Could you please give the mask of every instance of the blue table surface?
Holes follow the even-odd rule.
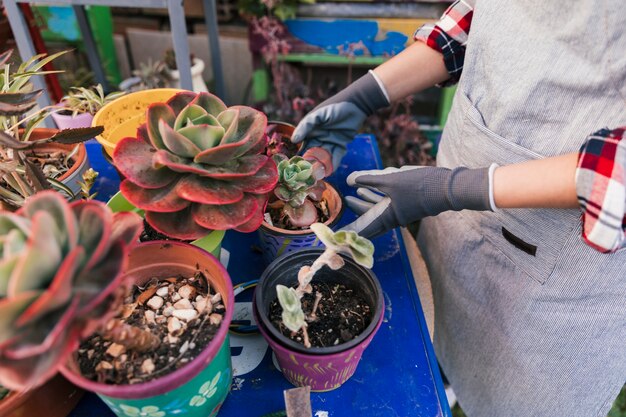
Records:
[[[386,308],[384,321],[370,346],[366,349],[353,377],[337,390],[310,394],[314,417],[334,417],[353,416],[366,417],[451,416],[437,364],[402,238],[396,230],[374,240],[376,249],[374,270],[383,288]],[[271,351],[260,335],[240,336],[231,334],[231,349],[234,377],[231,391],[219,413],[219,417],[260,417],[273,412],[284,410],[283,390],[293,388],[276,368]],[[226,263],[233,284],[259,278],[265,266],[260,252],[256,233],[244,234],[228,231],[223,243],[222,262]],[[342,164],[329,180],[345,195],[355,195],[353,189],[345,184],[345,178],[351,171],[378,168],[382,166],[375,138],[370,135],[359,135],[350,145]],[[98,199],[105,201],[118,190],[119,181],[114,170],[102,157],[98,145],[90,144],[88,150],[92,166],[102,174],[97,182]],[[113,413],[93,393],[87,393],[72,413],[70,417],[114,417]],[[234,318],[251,320],[251,290],[237,296]],[[355,214],[346,208],[339,225],[347,224],[355,219]]]

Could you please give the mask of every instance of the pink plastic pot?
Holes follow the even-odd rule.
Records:
[[[343,283],[359,292],[369,305],[373,313],[371,322],[361,334],[351,341],[334,346],[306,348],[302,345],[284,336],[269,320],[269,306],[276,297],[276,285],[296,286],[297,282],[297,272],[302,265],[310,264],[322,253],[323,249],[309,248],[284,255],[270,264],[263,274],[256,288],[253,303],[253,312],[260,331],[273,351],[284,375],[295,386],[310,386],[312,391],[328,391],[338,388],[353,375],[364,351],[371,341],[383,321],[384,302],[380,285],[373,272],[358,265],[351,259],[344,257],[346,264],[336,272],[325,267],[317,273],[313,280],[334,283]]]
[[[82,113],[78,114],[74,117],[71,115],[66,115],[57,113],[53,113],[51,116],[60,130],[71,128],[78,128],[91,127],[93,115],[86,113]]]
[[[223,265],[212,255],[202,249],[192,245],[171,241],[153,241],[139,244],[133,248],[129,256],[129,264],[126,270],[126,275],[130,282],[140,285],[145,283],[154,277],[165,278],[178,275],[191,276],[198,270],[204,273],[213,289],[219,291],[222,295],[226,313],[215,336],[200,354],[192,361],[173,372],[147,382],[130,385],[109,385],[86,379],[80,373],[78,365],[73,356],[61,370],[62,374],[70,381],[82,388],[97,393],[104,402],[119,416],[139,415],[151,415],[160,416],[180,414],[191,417],[202,417],[215,416],[229,391],[232,379],[232,371],[228,331],[234,308],[234,296],[231,280]]]

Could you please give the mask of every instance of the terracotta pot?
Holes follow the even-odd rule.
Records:
[[[35,389],[24,393],[12,392],[6,397],[0,401],[0,416],[5,417],[33,417],[37,416],[56,417],[65,417],[76,405],[83,395],[84,391],[72,384],[60,375],[58,375],[45,384]]]
[[[83,174],[90,168],[85,145],[81,143],[77,152],[71,159],[75,162],[70,169],[58,179],[71,189],[74,194],[80,194],[80,186],[79,182],[83,181]],[[45,152],[61,151],[65,153],[70,153],[74,149],[76,145],[71,145],[52,143],[38,145],[34,148],[36,151]],[[56,129],[40,128],[34,129],[30,137],[32,140],[43,139],[54,135],[57,131]]]
[[[281,134],[283,138],[283,142],[289,141],[295,129],[295,126],[289,123],[277,121],[268,121],[268,125],[265,133],[269,136],[273,133],[277,133]],[[302,148],[303,142],[297,144],[291,144],[290,148],[293,147],[296,151],[285,156],[290,157],[295,156],[300,150]],[[274,151],[268,144],[268,156],[278,152]]]
[[[308,348],[284,336],[269,319],[270,304],[276,299],[276,285],[280,284],[290,287],[298,286],[297,278],[298,272],[303,265],[310,265],[324,250],[319,248],[308,248],[280,257],[270,264],[263,273],[255,290],[253,302],[253,311],[259,330],[273,350],[284,376],[295,386],[310,386],[312,391],[328,391],[338,388],[353,375],[364,351],[370,343],[381,324],[383,319],[384,304],[381,286],[373,272],[359,265],[350,258],[343,256],[346,265],[334,272],[325,266],[314,276],[314,282],[325,282],[331,285],[338,283],[344,284],[359,294],[370,307],[372,314],[371,321],[363,332],[350,341],[333,346]]]
[[[87,390],[95,392],[118,416],[139,415],[148,411],[159,416],[183,414],[190,417],[202,417],[215,416],[230,389],[232,376],[228,330],[234,310],[234,297],[232,284],[228,273],[215,257],[202,249],[191,245],[172,241],[154,241],[139,244],[133,248],[129,256],[126,276],[130,283],[141,285],[155,277],[164,278],[181,275],[192,276],[198,269],[206,275],[211,287],[222,294],[226,312],[215,336],[202,352],[192,361],[175,371],[156,379],[147,382],[129,385],[109,385],[86,379],[80,373],[78,365],[73,356],[61,370],[62,374],[75,384]]]
[[[259,234],[264,260],[268,264],[283,254],[307,247],[321,246],[322,244],[316,236],[310,229],[296,230],[287,230],[273,226],[264,221],[259,229]],[[326,187],[321,198],[326,201],[330,214],[329,219],[323,223],[332,229],[336,225],[340,218],[344,208],[343,202],[340,194],[333,186],[324,181]]]

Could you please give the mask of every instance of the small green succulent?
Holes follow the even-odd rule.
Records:
[[[290,330],[294,332],[302,330],[304,338],[304,347],[311,347],[307,331],[307,321],[315,321],[317,307],[321,298],[321,293],[316,293],[316,299],[311,312],[308,316],[304,314],[300,300],[305,293],[312,293],[312,288],[310,283],[316,272],[320,270],[323,266],[327,266],[333,270],[337,270],[344,266],[344,259],[338,254],[342,253],[349,256],[360,265],[370,269],[373,265],[374,245],[367,239],[360,236],[355,232],[342,230],[335,232],[322,223],[313,223],[310,228],[325,245],[326,249],[310,266],[306,265],[299,270],[298,277],[299,284],[297,288],[291,288],[281,285],[277,285],[276,290],[279,303],[283,309],[282,316],[282,322]]]
[[[318,214],[314,202],[321,201],[325,186],[321,180],[332,172],[332,166],[328,152],[321,148],[312,148],[302,156],[296,156],[288,158],[280,153],[272,156],[278,167],[278,184],[274,191],[275,196],[284,203],[283,212],[289,219],[292,225],[296,227],[307,227],[318,220]]]

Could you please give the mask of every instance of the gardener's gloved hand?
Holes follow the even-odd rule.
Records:
[[[412,222],[450,210],[460,211],[464,209],[475,210],[491,210],[489,191],[489,168],[477,169],[470,169],[462,167],[451,170],[446,168],[436,167],[407,166],[400,168],[389,168],[382,170],[359,171],[351,173],[347,179],[349,185],[358,187],[357,192],[361,199],[350,196],[346,197],[346,202],[351,209],[362,216],[343,229],[355,231],[361,235],[369,238],[378,236],[398,226],[405,226]]]
[[[371,71],[335,95],[323,102],[305,116],[295,129],[291,139],[293,143],[305,142],[304,149],[316,146],[326,148],[332,155],[332,162],[335,169],[339,167],[340,162],[346,151],[346,146],[354,137],[365,119],[379,109],[390,105],[384,93]]]

